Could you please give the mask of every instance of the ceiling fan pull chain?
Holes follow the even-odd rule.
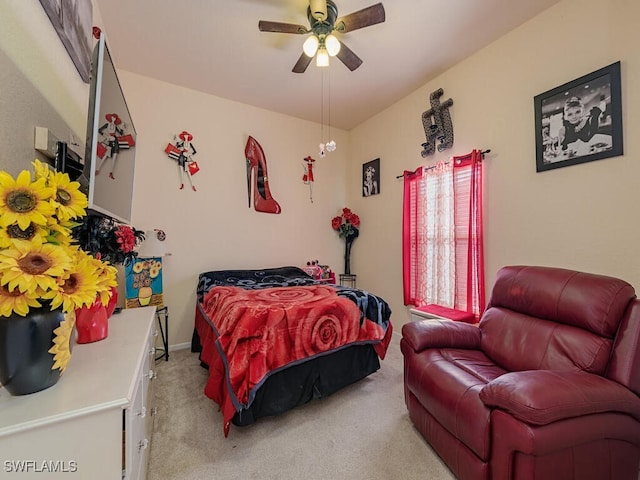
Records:
[[[330,142],[331,144],[331,74],[330,69],[327,73],[328,79],[328,136],[330,140],[329,144]]]
[[[321,71],[321,94],[320,98],[321,104],[321,135],[319,147],[319,154],[321,158],[324,158],[325,154],[324,131],[324,68]]]
[[[328,86],[327,90],[328,94],[328,136],[330,140],[331,138],[331,76],[330,71],[331,70],[327,69],[327,82]]]
[[[335,151],[336,147],[336,143],[331,137],[331,73],[329,69],[328,71],[328,129],[328,136],[330,140],[326,143],[325,147],[327,152],[331,152]]]

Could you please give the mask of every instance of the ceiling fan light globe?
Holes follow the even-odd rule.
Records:
[[[320,48],[317,53],[316,60],[316,66],[319,67],[328,67],[329,65],[329,55],[326,49],[324,48]]]
[[[315,35],[312,35],[307,38],[303,44],[303,50],[306,55],[311,58],[315,55],[318,49],[319,41]]]
[[[330,34],[325,39],[325,46],[327,51],[330,56],[335,56],[339,53],[341,46],[340,42],[335,36]]]

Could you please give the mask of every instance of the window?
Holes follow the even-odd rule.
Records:
[[[427,168],[421,167],[415,173],[405,172],[405,182],[403,214],[403,267],[405,304],[419,306],[432,303],[473,313],[478,319],[485,305],[482,218],[482,156],[480,151],[474,150],[471,154],[455,158],[450,162],[442,162],[435,166]]]

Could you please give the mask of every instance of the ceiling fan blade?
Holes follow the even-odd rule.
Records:
[[[335,30],[342,33],[350,32],[354,30],[381,23],[385,21],[385,11],[382,3],[379,3],[339,18],[335,21]]]
[[[258,25],[260,31],[267,32],[283,33],[296,34],[305,34],[310,31],[305,27],[303,25],[269,21],[260,20]]]
[[[353,51],[342,42],[340,42],[341,46],[340,50],[336,56],[348,67],[350,71],[353,71],[359,67],[363,62]]]
[[[304,73],[311,62],[312,58],[308,56],[303,52],[295,65],[292,70],[292,72],[297,73]]]

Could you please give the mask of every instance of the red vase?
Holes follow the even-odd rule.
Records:
[[[108,336],[108,319],[106,307],[102,305],[98,298],[91,307],[85,307],[76,310],[76,317],[77,343],[82,344],[95,342],[103,339]]]
[[[118,292],[116,287],[112,287],[111,290],[111,297],[109,302],[107,306],[106,305],[107,318],[111,317],[116,307],[118,296]]]

